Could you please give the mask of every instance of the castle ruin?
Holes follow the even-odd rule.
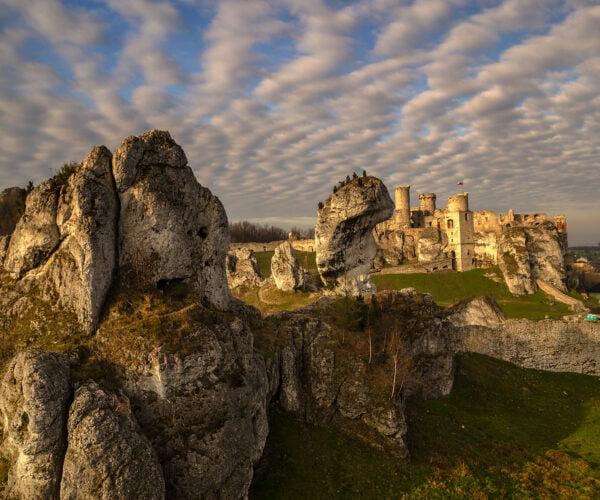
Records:
[[[559,233],[563,249],[567,249],[567,224],[565,215],[556,215],[550,220],[546,213],[535,213],[517,214],[512,209],[503,215],[489,210],[473,211],[469,210],[468,193],[464,192],[450,196],[445,209],[436,208],[436,193],[422,193],[418,195],[419,207],[410,207],[410,185],[395,187],[395,214],[389,219],[379,224],[375,229],[374,234],[384,260],[395,266],[406,261],[416,261],[428,271],[450,270],[465,271],[475,268],[488,267],[498,263],[498,245],[502,232],[512,227],[531,227],[543,224],[553,224]]]

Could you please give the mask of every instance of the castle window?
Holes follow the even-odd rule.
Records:
[[[465,220],[468,221],[468,215],[469,214],[465,213]]]
[[[448,228],[452,228],[454,227],[453,220],[448,218],[447,223]]]

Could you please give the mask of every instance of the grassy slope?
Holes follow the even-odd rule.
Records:
[[[480,355],[470,354],[459,358],[455,388],[450,396],[439,400],[419,403],[413,406],[408,439],[413,458],[411,464],[405,464],[343,434],[332,427],[311,428],[276,410],[272,412],[270,436],[265,457],[261,463],[251,490],[251,499],[334,498],[552,498],[600,498],[600,381],[595,377],[528,370]]]
[[[565,304],[550,301],[545,293],[541,290],[532,295],[522,296],[515,296],[510,293],[504,282],[498,283],[483,276],[491,269],[477,269],[461,273],[438,273],[387,275],[373,275],[372,278],[379,290],[392,290],[413,287],[422,292],[430,293],[439,305],[446,306],[463,299],[478,295],[486,295],[495,297],[508,317],[536,319],[543,319],[546,315],[556,318],[572,313]]]

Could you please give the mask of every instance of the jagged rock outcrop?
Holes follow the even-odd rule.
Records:
[[[7,252],[10,236],[8,235],[4,235],[6,236],[0,236],[0,267],[1,267]]]
[[[392,214],[394,205],[384,184],[376,177],[361,177],[353,180],[340,188],[330,196],[319,210],[315,230],[317,269],[324,283],[334,287],[340,292],[355,294],[375,291],[375,286],[369,278],[369,274],[377,249],[373,235],[373,228],[379,223],[389,218]]]
[[[443,251],[441,237],[440,239],[440,234],[437,228],[426,228],[422,233],[418,241],[417,248],[417,256],[420,263],[426,263],[435,261],[445,256]]]
[[[165,497],[165,487],[162,472],[156,456],[148,440],[139,433],[128,398],[123,394],[112,394],[102,389],[94,382],[88,382],[77,389],[74,400],[69,410],[68,431],[68,447],[65,455],[60,492],[61,499],[93,498],[98,499],[128,498],[161,499]]]
[[[498,237],[495,231],[483,231],[474,233],[474,239],[475,243],[474,248],[474,255],[478,263],[479,267],[491,267],[497,263],[498,249]]]
[[[247,318],[243,319],[226,314],[220,317],[212,313],[207,325],[198,324],[188,333],[176,351],[161,347],[148,352],[135,347],[136,342],[128,342],[115,348],[116,339],[108,332],[101,335],[99,341],[118,368],[120,384],[131,399],[139,423],[149,437],[162,465],[169,498],[240,498],[246,495],[253,476],[253,465],[261,456],[268,432],[266,412],[267,386],[264,362],[253,350],[253,341]]]
[[[560,237],[555,225],[548,221],[536,226],[520,226],[505,228],[502,233],[498,247],[498,262],[508,287],[512,294],[520,295],[533,293],[537,290],[536,279],[540,279],[551,284],[562,292],[567,291],[564,282],[566,278],[564,262],[564,251],[562,247]]]
[[[281,290],[288,291],[302,289],[306,284],[307,278],[306,273],[296,257],[296,253],[289,240],[286,241],[277,247],[271,260],[271,271],[276,287]]]
[[[54,304],[75,312],[81,323],[89,333],[95,328],[105,298],[112,281],[116,258],[116,223],[118,212],[118,204],[111,172],[111,154],[105,147],[95,147],[62,187],[55,178],[38,185],[28,197],[25,212],[11,237],[4,265],[5,269],[18,279],[28,273],[33,273],[28,279],[34,281],[43,298]]]
[[[69,360],[65,355],[37,350],[32,350],[19,353],[11,362],[2,380],[0,391],[0,409],[3,419],[3,439],[0,451],[11,463],[8,478],[6,497],[24,500],[58,498],[62,463],[66,445],[66,432],[67,414],[71,391],[69,380]]]
[[[0,194],[0,236],[10,235],[13,231],[24,210],[28,190],[18,187],[12,187],[3,190]]]
[[[453,325],[461,327],[461,326],[476,325],[491,327],[502,324],[506,320],[506,316],[500,307],[495,298],[486,296],[477,296],[472,298],[461,301],[451,306],[452,313],[448,318]]]
[[[132,268],[146,282],[159,285],[174,280],[186,280],[192,284],[201,298],[222,310],[227,309],[231,300],[225,270],[225,260],[229,243],[228,219],[220,200],[197,182],[181,147],[173,141],[168,132],[154,130],[136,137],[127,137],[114,154],[113,171],[121,206],[119,222],[119,266]]]
[[[228,253],[226,259],[226,267],[228,284],[231,289],[242,288],[250,288],[259,287],[265,282],[261,275],[257,259],[254,251],[246,248],[241,248]]]
[[[400,292],[380,292],[371,297],[372,307],[395,325],[395,329],[387,323],[380,335],[372,331],[372,361],[368,344],[361,345],[368,337],[367,332],[346,332],[344,338],[329,325],[337,304],[331,299],[323,299],[293,312],[281,311],[269,317],[276,322],[280,336],[275,355],[269,358],[267,368],[271,396],[286,410],[297,414],[308,422],[330,421],[334,417],[343,425],[350,422],[349,431],[377,447],[384,448],[398,456],[405,457],[408,453],[405,441],[407,427],[403,402],[408,395],[417,395],[427,398],[438,397],[449,393],[453,382],[453,358],[449,343],[451,339],[444,332],[444,312],[436,306],[430,296],[421,294],[410,288]],[[394,355],[398,360],[397,394],[391,398]],[[389,349],[392,342],[397,342],[392,353]]]

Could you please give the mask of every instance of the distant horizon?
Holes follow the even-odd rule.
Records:
[[[596,0],[149,0],[79,2],[74,0],[4,0],[0,9],[1,80],[0,93],[0,186],[25,185],[30,179],[37,184],[66,162],[81,161],[93,146],[103,144],[114,152],[125,137],[154,129],[168,130],[183,148],[198,180],[220,198],[232,220],[266,220],[275,216],[287,221],[315,217],[318,202],[327,198],[336,182],[363,169],[382,180],[391,191],[397,185],[412,184],[412,192],[436,192],[441,207],[458,186],[469,192],[471,209],[566,214],[570,241],[580,245],[600,242],[600,6]]]

